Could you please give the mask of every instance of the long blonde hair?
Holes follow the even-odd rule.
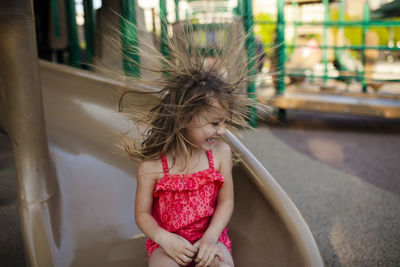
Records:
[[[122,147],[133,160],[158,159],[167,152],[172,154],[172,160],[174,164],[178,155],[184,155],[188,163],[191,153],[191,145],[185,137],[183,133],[184,126],[202,111],[211,107],[210,98],[216,99],[228,114],[226,123],[228,128],[247,127],[249,107],[256,105],[255,101],[247,96],[246,90],[248,81],[252,78],[248,68],[246,52],[244,44],[247,37],[242,34],[241,24],[237,22],[231,24],[222,31],[221,41],[210,47],[205,51],[196,47],[193,28],[186,23],[181,22],[175,25],[173,37],[168,40],[169,56],[164,56],[149,44],[141,43],[140,47],[133,47],[131,52],[140,53],[142,63],[131,61],[133,65],[139,65],[143,71],[154,74],[146,77],[124,77],[127,83],[150,85],[153,90],[143,86],[141,90],[133,88],[125,90],[121,95],[119,106],[120,111],[124,112],[132,118],[140,131],[142,138],[132,138],[125,136]],[[215,55],[212,59],[206,57],[211,52]],[[144,103],[137,99],[146,99]],[[128,96],[133,101],[125,100]]]

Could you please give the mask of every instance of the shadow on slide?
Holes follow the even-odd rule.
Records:
[[[117,107],[120,91],[124,84],[104,78],[93,73],[51,63],[40,60],[41,83],[45,118],[48,137],[53,180],[46,183],[48,196],[38,201],[20,200],[25,248],[30,266],[147,266],[147,257],[144,245],[146,239],[135,224],[134,217],[134,209],[137,163],[126,158],[117,146],[120,132],[126,133],[133,125],[125,115],[117,112]],[[229,233],[233,243],[233,255],[236,266],[323,266],[321,257],[310,230],[294,204],[271,176],[233,134],[228,133],[227,138],[233,149],[241,155],[242,160],[233,170],[235,189],[235,210],[229,226]],[[20,183],[19,190],[33,190]]]

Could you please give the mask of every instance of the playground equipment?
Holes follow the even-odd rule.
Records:
[[[0,71],[4,74],[0,88],[0,124],[12,140],[18,184],[18,197],[23,237],[28,266],[146,266],[147,257],[144,247],[145,238],[134,223],[133,213],[136,182],[136,163],[121,155],[117,147],[119,132],[127,132],[129,119],[117,111],[119,91],[125,84],[111,80],[90,72],[43,61],[38,62],[35,41],[32,8],[32,1],[1,1],[0,6],[0,33],[2,37],[0,45]],[[241,155],[242,162],[234,168],[235,198],[235,209],[229,228],[234,247],[233,255],[236,266],[323,266],[319,252],[308,226],[290,199],[270,175],[233,134],[226,136],[233,149]]]
[[[375,91],[386,82],[399,82],[400,79],[380,80],[371,78],[371,73],[373,69],[371,58],[376,60],[375,51],[382,50],[399,51],[400,47],[390,46],[378,46],[375,40],[368,44],[370,32],[368,31],[371,26],[392,28],[400,26],[400,22],[392,21],[370,21],[370,12],[368,2],[365,3],[363,21],[344,21],[344,1],[290,1],[294,8],[304,3],[322,3],[324,7],[324,22],[316,22],[286,21],[284,14],[285,1],[277,1],[277,11],[278,9],[276,40],[275,44],[277,48],[275,61],[277,71],[276,94],[272,97],[258,97],[260,102],[273,105],[278,109],[281,117],[285,116],[286,109],[297,109],[361,115],[391,118],[400,118],[400,95],[380,94],[372,94],[367,92],[367,87],[371,86]],[[311,72],[298,71],[292,74],[285,66],[288,48],[296,49],[298,45],[293,41],[293,45],[288,45],[285,40],[285,25],[302,26],[323,26],[323,42],[318,47],[322,49],[322,61],[324,68],[322,75],[315,75]],[[336,45],[328,45],[328,28],[338,27],[338,35],[343,34],[343,27],[362,27],[362,45],[347,45],[343,43]],[[285,79],[288,75],[292,77],[307,78],[312,81],[318,78],[323,81],[320,92],[306,88],[286,90]],[[334,85],[328,93],[322,89],[333,86],[326,86],[329,79],[334,80],[360,80],[361,87],[359,92],[336,91]],[[328,67],[328,50],[334,50],[336,57],[335,61],[339,71],[339,76],[329,76]],[[330,21],[329,8],[331,2],[339,2],[339,21]],[[359,50],[361,54],[361,62],[357,63],[350,55],[349,50]],[[259,24],[276,24],[266,21],[255,21]]]

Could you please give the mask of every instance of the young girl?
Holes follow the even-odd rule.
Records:
[[[225,133],[225,123],[229,117],[230,103],[233,103],[233,95],[219,78],[209,75],[208,77],[205,72],[196,74],[205,78],[178,77],[177,86],[165,95],[162,101],[165,110],[159,112],[162,116],[154,120],[154,127],[142,146],[153,152],[155,139],[162,145],[159,149],[160,159],[145,160],[140,163],[138,169],[138,182],[135,213],[137,225],[149,238],[146,244],[149,257],[149,266],[170,266],[187,265],[193,262],[198,266],[233,266],[231,251],[231,242],[228,236],[226,227],[232,214],[233,206],[232,158],[229,146],[219,139]],[[170,134],[156,130],[166,125],[166,129],[171,129]]]
[[[128,145],[124,147],[132,158],[142,160],[138,166],[135,217],[138,227],[149,237],[145,246],[148,252],[150,266],[233,266],[232,245],[228,235],[227,225],[232,215],[234,203],[232,173],[232,159],[230,147],[221,139],[227,126],[246,125],[246,114],[250,103],[243,90],[246,85],[247,71],[227,71],[227,66],[235,64],[235,60],[213,59],[213,66],[205,67],[205,56],[193,57],[188,46],[176,45],[171,44],[171,61],[161,57],[163,67],[161,80],[162,90],[148,94],[157,95],[158,101],[144,120],[147,124],[143,141],[138,145]],[[236,49],[243,52],[243,46],[236,42]],[[234,57],[239,58],[240,52],[235,52]]]

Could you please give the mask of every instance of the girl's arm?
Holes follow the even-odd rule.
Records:
[[[169,256],[175,260],[178,264],[183,265],[190,263],[197,250],[195,247],[190,244],[187,240],[180,236],[169,232],[159,226],[157,222],[151,214],[151,210],[153,199],[153,194],[155,186],[157,182],[157,175],[155,171],[159,168],[156,161],[143,161],[138,165],[137,181],[138,181],[136,194],[135,209],[135,217],[136,223],[143,233],[162,247]]]
[[[224,183],[220,190],[219,190],[217,203],[215,211],[208,228],[201,239],[197,241],[194,245],[199,248],[199,252],[195,261],[198,262],[198,266],[208,265],[210,261],[212,261],[215,256],[219,256],[222,261],[223,261],[222,257],[216,245],[219,237],[231,218],[234,206],[234,196],[232,174],[232,157],[231,150],[228,144],[221,142],[216,147],[216,158],[221,159],[219,171],[224,177]]]

